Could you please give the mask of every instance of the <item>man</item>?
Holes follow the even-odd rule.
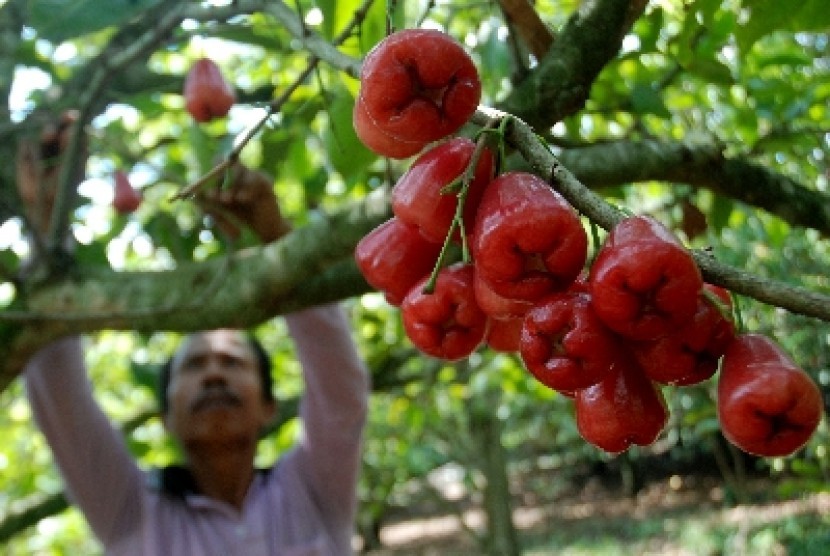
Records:
[[[267,384],[270,365],[257,343],[238,330],[209,331],[189,336],[168,363],[162,405],[164,426],[181,446],[185,457],[184,466],[165,469],[158,481],[138,468],[122,440],[93,399],[79,338],[63,338],[42,349],[31,359],[23,375],[35,419],[50,444],[71,500],[79,507],[109,555],[349,555],[356,508],[356,485],[360,464],[360,451],[369,388],[366,370],[357,353],[346,318],[338,305],[325,305],[284,316],[303,371],[306,388],[299,408],[304,430],[297,446],[268,470],[254,470],[254,458],[260,433],[274,416],[277,407]],[[290,229],[281,214],[269,180],[240,179],[237,173],[232,186],[207,200],[224,210],[220,224],[232,233],[241,220],[265,242],[276,240]],[[251,172],[240,165],[236,172]]]

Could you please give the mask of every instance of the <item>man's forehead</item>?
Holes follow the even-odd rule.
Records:
[[[197,353],[207,351],[218,350],[238,352],[242,351],[248,354],[253,353],[249,340],[243,331],[235,329],[219,329],[215,330],[197,332],[190,335],[184,340],[176,353],[175,359],[179,359],[187,354]]]

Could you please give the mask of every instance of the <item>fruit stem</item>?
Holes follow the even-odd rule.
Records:
[[[731,322],[735,323],[736,319],[731,309],[718,295],[706,288],[702,288],[701,293],[705,301],[713,306],[720,314],[723,318]],[[733,305],[735,302],[735,297],[730,291],[730,295],[733,300]]]
[[[429,279],[422,292],[429,294],[433,292],[438,273],[443,266],[453,238],[458,229],[461,240],[462,250],[462,261],[469,264],[472,259],[469,247],[468,239],[464,222],[464,209],[470,186],[474,178],[479,161],[488,142],[485,132],[490,130],[495,123],[494,119],[478,134],[475,147],[468,164],[461,176],[444,187],[443,191],[451,191],[458,188],[456,210],[446,235],[440,252]],[[500,149],[503,148],[503,141],[500,141]]]
[[[457,227],[457,223],[454,219],[451,223],[447,236],[445,238],[429,279],[423,290],[425,294],[429,294],[433,292],[438,273],[443,266],[445,261],[451,240],[452,235]]]
[[[602,241],[600,237],[599,232],[600,227],[592,219],[590,222],[591,240],[592,238],[593,250],[592,259],[596,257],[602,245]],[[589,262],[587,267],[591,267],[591,262]]]
[[[498,151],[498,155],[496,163],[496,175],[500,174],[506,157],[505,147],[506,143],[507,126],[512,122],[513,118],[510,114],[497,120],[498,124],[497,132],[499,140],[498,144],[499,146]]]
[[[730,291],[730,295],[732,300],[734,309],[733,313],[735,318],[735,323],[736,331],[740,333],[745,330],[745,324],[743,320],[741,306],[740,296],[736,295],[735,293]]]

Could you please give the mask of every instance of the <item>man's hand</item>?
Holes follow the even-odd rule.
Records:
[[[207,214],[211,216],[222,231],[232,238],[238,238],[243,226],[248,226],[265,244],[274,241],[291,231],[292,227],[282,214],[273,187],[273,180],[263,172],[248,168],[237,162],[231,169],[226,183],[210,188],[199,194],[198,201]]]
[[[51,123],[44,127],[38,141],[24,140],[18,146],[16,163],[17,183],[18,192],[30,224],[37,233],[44,234],[48,231],[61,169],[61,157],[67,146],[73,126],[77,120],[79,114],[75,111],[65,111],[57,123]]]

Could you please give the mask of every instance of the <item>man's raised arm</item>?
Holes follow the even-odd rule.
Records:
[[[94,399],[84,362],[81,338],[69,337],[50,343],[33,356],[23,373],[28,398],[36,421],[48,442],[67,489],[69,499],[79,507],[97,536],[105,545],[110,543],[139,523],[144,483],[144,476],[129,453],[122,436],[112,425]]]

